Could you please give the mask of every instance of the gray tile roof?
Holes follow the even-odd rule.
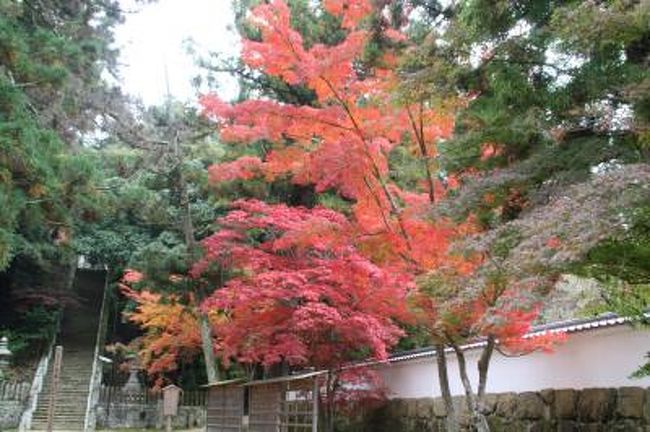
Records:
[[[629,317],[621,317],[615,314],[605,314],[597,317],[582,319],[575,319],[534,326],[531,330],[525,337],[531,337],[540,336],[549,333],[565,333],[569,334],[591,330],[598,328],[618,326],[634,321]],[[431,357],[435,357],[435,351],[433,347],[424,347],[416,350],[394,353],[385,361],[389,363],[393,363]],[[463,345],[464,350],[479,348],[487,344],[483,338]],[[383,362],[369,362],[366,364],[377,364]],[[650,313],[646,313],[645,317],[650,319]],[[451,347],[446,350],[451,352]]]

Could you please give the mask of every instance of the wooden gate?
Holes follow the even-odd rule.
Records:
[[[309,373],[251,382],[244,385],[249,388],[249,432],[316,432],[318,424],[318,394],[320,386],[320,379],[326,372],[320,371]]]
[[[244,380],[238,379],[213,384],[208,386],[207,414],[206,423],[206,428],[207,432],[238,432],[242,431],[242,424],[244,413],[244,387],[241,386]]]
[[[248,432],[318,432],[318,403],[322,377],[328,372],[320,371],[245,383],[244,380],[231,380],[208,385],[207,416],[207,432],[240,432],[244,430]]]

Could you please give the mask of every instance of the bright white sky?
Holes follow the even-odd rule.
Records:
[[[234,19],[230,0],[159,0],[155,3],[136,5],[133,0],[121,0],[122,9],[136,13],[127,13],[125,23],[116,29],[116,42],[121,51],[120,61],[121,65],[122,87],[128,93],[141,98],[146,105],[162,104],[167,93],[165,71],[167,69],[170,93],[179,100],[190,102],[196,101],[196,93],[189,81],[199,73],[192,57],[186,53],[185,42],[188,38],[193,40],[199,53],[209,51],[218,52],[230,56],[236,55],[239,51],[238,37],[232,27]],[[237,85],[235,80],[224,75],[220,80],[220,88],[218,92],[223,99],[231,99],[237,96]]]

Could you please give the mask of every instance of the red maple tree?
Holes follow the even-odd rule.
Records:
[[[353,359],[367,357],[384,358],[402,334],[397,322],[408,318],[407,301],[416,277],[433,274],[449,294],[446,298],[421,290],[418,306],[432,329],[440,361],[445,362],[444,346],[451,346],[462,361],[461,342],[485,336],[488,342],[482,362],[488,362],[497,341],[505,348],[520,350],[548,348],[548,341],[523,338],[537,312],[534,302],[520,302],[526,290],[514,283],[494,285],[487,278],[473,278],[482,261],[480,257],[463,257],[448,252],[452,241],[475,230],[471,220],[462,224],[431,216],[430,209],[458,182],[451,176],[440,182],[436,162],[438,141],[452,134],[453,116],[424,101],[398,103],[393,93],[399,80],[395,72],[396,52],[389,50],[371,66],[360,62],[365,44],[376,35],[360,25],[373,10],[370,0],[327,0],[322,3],[327,12],[339,16],[348,35],[337,45],[305,45],[299,32],[291,28],[291,10],[282,0],[272,0],[253,9],[249,19],[260,30],[260,40],[243,40],[242,59],[249,67],[292,84],[310,88],[316,96],[314,104],[299,106],[266,99],[253,99],[232,105],[211,94],[200,99],[206,115],[217,123],[222,141],[246,145],[262,140],[273,144],[271,150],[258,157],[248,156],[209,168],[210,179],[215,183],[260,178],[270,181],[285,175],[298,185],[312,185],[317,193],[332,190],[352,203],[352,218],[320,207],[311,209],[252,201],[236,201],[232,211],[218,222],[221,229],[204,241],[205,255],[191,271],[195,278],[213,264],[235,271],[235,276],[203,303],[205,310],[218,311],[225,317],[215,327],[223,360],[270,365],[282,362],[337,370]],[[391,178],[390,154],[397,146],[406,146],[422,165],[426,175],[414,190],[403,190]],[[398,45],[406,40],[398,30],[387,29],[383,36]],[[470,411],[481,417],[470,386],[466,386]],[[478,289],[459,289],[471,280],[478,284]],[[446,390],[450,417],[454,418],[448,386]],[[479,385],[479,396],[485,389],[484,379]]]
[[[197,278],[209,267],[215,265],[236,270],[236,275],[202,304],[206,311],[220,311],[224,316],[215,327],[221,359],[227,366],[233,359],[240,363],[270,367],[280,364],[329,370],[333,372],[328,382],[326,406],[332,409],[336,403],[350,400],[340,398],[342,385],[350,386],[361,377],[372,378],[374,373],[365,369],[341,369],[353,361],[367,358],[386,359],[389,350],[404,334],[397,322],[410,319],[406,305],[408,296],[415,288],[412,275],[395,268],[377,266],[355,248],[356,228],[342,214],[323,208],[290,207],[283,204],[272,205],[253,200],[243,200],[234,203],[230,213],[217,221],[222,229],[204,240],[205,255],[193,268],[192,275]],[[355,392],[348,388],[342,393],[355,395],[356,400],[376,397],[381,387],[357,387]]]
[[[452,116],[425,103],[397,104],[393,91],[398,80],[394,53],[388,52],[371,68],[358,65],[365,45],[373,34],[358,27],[359,22],[372,11],[371,1],[348,2],[331,0],[323,3],[326,10],[342,17],[343,25],[350,30],[343,42],[333,46],[317,44],[305,49],[301,34],[290,27],[290,9],[283,1],[275,0],[253,9],[251,20],[261,32],[261,41],[243,40],[242,60],[250,67],[293,84],[299,84],[314,90],[318,102],[312,106],[297,106],[270,100],[254,99],[231,105],[210,94],[201,99],[205,114],[218,123],[222,141],[246,144],[265,139],[273,143],[273,148],[262,159],[248,156],[210,168],[210,178],[216,182],[259,177],[271,180],[287,174],[296,184],[312,184],[317,191],[334,190],[343,197],[354,201],[353,212],[359,231],[359,247],[391,264],[407,263],[417,268],[434,268],[442,257],[455,228],[443,221],[427,221],[427,203],[445,193],[445,187],[434,178],[433,166],[438,140],[449,136],[453,125]],[[389,178],[389,153],[398,145],[409,145],[426,167],[427,177],[419,190],[403,191]],[[404,39],[398,31],[387,32],[392,39]]]
[[[362,262],[382,272],[389,268],[412,276],[428,274],[437,279],[436,290],[453,294],[446,297],[421,291],[417,307],[426,318],[444,363],[444,346],[452,346],[461,362],[465,360],[460,345],[465,341],[486,337],[488,342],[482,362],[487,364],[497,341],[503,349],[522,351],[550,348],[550,338],[524,338],[538,310],[530,289],[509,281],[501,284],[474,275],[482,261],[481,257],[461,257],[448,252],[454,238],[473,232],[473,223],[455,224],[442,218],[432,219],[430,210],[456,182],[450,175],[445,186],[436,177],[437,142],[453,133],[452,113],[440,111],[426,101],[396,103],[394,92],[397,82],[395,52],[389,50],[371,67],[359,63],[365,45],[374,35],[359,24],[372,12],[371,2],[331,0],[322,3],[328,12],[340,16],[348,33],[345,39],[332,47],[318,44],[306,48],[300,33],[290,27],[291,11],[282,0],[273,0],[252,10],[251,21],[260,31],[261,41],[244,40],[242,60],[250,67],[294,85],[302,85],[314,91],[318,101],[310,106],[298,106],[265,99],[249,100],[231,106],[212,95],[201,98],[204,112],[218,124],[222,141],[245,144],[263,140],[273,143],[272,150],[260,157],[246,157],[209,168],[212,182],[259,178],[271,181],[280,176],[289,176],[294,183],[313,185],[318,193],[331,189],[353,202],[353,219],[322,230],[321,222],[291,229],[265,247],[277,242],[299,250],[302,243],[330,255],[326,262],[308,255],[281,255],[281,263],[271,263],[267,255],[248,250],[246,260],[261,260],[272,273],[252,271],[253,278],[233,281],[227,290],[217,293],[208,306],[236,312],[246,320],[225,328],[226,346],[249,347],[235,356],[243,361],[277,362],[283,356],[321,366],[341,360],[339,348],[313,351],[323,340],[322,329],[330,329],[332,322],[345,323],[338,308],[346,305],[328,301],[324,309],[312,305],[295,315],[297,309],[284,306],[283,313],[252,307],[249,302],[268,305],[268,294],[280,303],[296,296],[296,289],[309,296],[317,275],[319,291],[353,292],[367,285],[367,274],[356,266]],[[396,146],[408,146],[425,168],[426,176],[416,190],[403,190],[391,180],[389,155]],[[243,237],[232,230],[223,230],[206,242],[206,261],[215,260],[214,251],[223,251],[223,242],[236,240],[235,246],[225,248],[236,262]],[[480,413],[471,386],[467,385],[468,405],[480,424]],[[406,38],[397,30],[384,31],[386,39],[403,42]],[[355,331],[347,349],[369,342]],[[487,366],[479,387],[479,397],[484,394]],[[280,355],[284,342],[295,349]],[[384,346],[369,351],[382,358]],[[330,275],[345,275],[344,279],[331,279]],[[341,256],[341,245],[351,249]],[[250,334],[260,338],[250,344]],[[260,316],[270,320],[259,325]],[[465,369],[460,378],[467,384]],[[274,218],[269,207],[266,217]],[[277,273],[280,268],[292,274]]]

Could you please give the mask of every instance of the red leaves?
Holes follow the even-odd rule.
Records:
[[[250,180],[260,175],[262,166],[262,161],[256,157],[244,156],[232,162],[213,165],[208,169],[209,180],[213,183],[220,183],[225,181],[240,180]]]
[[[123,282],[128,283],[126,284],[136,283],[140,282],[143,278],[143,274],[140,272],[136,270],[130,269],[126,269],[124,274],[122,278]]]
[[[487,282],[476,288],[469,277],[481,263],[478,258],[451,256],[448,245],[457,237],[475,232],[474,223],[455,224],[441,218],[433,221],[430,208],[460,182],[452,176],[438,182],[435,162],[438,142],[450,136],[454,128],[453,115],[439,111],[425,101],[396,106],[393,93],[397,81],[394,52],[385,52],[383,65],[360,72],[358,64],[369,36],[358,24],[373,11],[370,0],[324,0],[323,5],[328,12],[341,18],[348,35],[339,45],[305,47],[301,35],[290,27],[290,10],[283,1],[272,0],[253,9],[251,22],[260,29],[261,41],[244,41],[242,59],[252,68],[290,83],[312,88],[318,98],[312,106],[293,106],[269,100],[249,100],[231,106],[210,95],[201,100],[206,115],[217,123],[223,142],[248,144],[261,140],[271,141],[274,149],[261,159],[246,157],[210,168],[211,182],[260,177],[270,181],[285,175],[297,184],[312,184],[317,192],[332,190],[353,202],[353,219],[323,208],[307,209],[249,201],[236,201],[231,212],[218,221],[222,229],[204,241],[205,255],[192,271],[195,278],[213,263],[238,271],[237,276],[215,292],[202,307],[223,312],[228,318],[218,326],[224,358],[269,365],[281,361],[327,368],[343,364],[363,349],[382,359],[401,333],[394,320],[408,318],[403,305],[416,277],[432,272],[453,274],[446,280],[442,276],[441,289],[449,291],[435,299],[422,295],[421,305],[434,332],[442,329],[456,339],[494,335],[505,345],[522,348],[531,342],[523,338],[536,314],[535,304],[519,296],[520,287],[497,288]],[[414,190],[402,191],[392,179],[389,153],[400,144],[419,158],[428,174]],[[497,156],[503,151],[497,144],[487,143],[482,150],[482,160]],[[406,40],[399,31],[389,30],[385,36],[398,43]]]
[[[223,141],[245,143],[266,140],[274,142],[274,149],[262,160],[247,158],[210,168],[211,180],[215,182],[261,177],[271,180],[287,175],[297,184],[312,184],[317,192],[334,190],[342,196],[354,201],[355,226],[360,235],[375,237],[370,241],[383,262],[407,261],[426,269],[432,268],[446,248],[453,230],[435,225],[420,210],[423,204],[409,198],[417,196],[399,192],[390,184],[388,155],[395,146],[409,142],[415,146],[414,151],[427,161],[436,156],[436,141],[450,136],[453,126],[452,116],[438,111],[423,103],[411,106],[396,106],[392,91],[397,81],[394,67],[376,68],[359,76],[357,61],[362,55],[369,34],[362,30],[351,30],[343,41],[333,46],[317,44],[307,49],[298,33],[290,27],[290,10],[283,2],[276,0],[253,9],[251,22],[261,30],[261,41],[245,41],[242,57],[251,67],[280,78],[291,84],[302,84],[314,90],[318,98],[317,106],[292,106],[268,100],[250,100],[230,106],[213,96],[206,96],[201,101],[206,115],[217,122]],[[371,1],[329,0],[323,5],[327,11],[342,18],[344,27],[355,28],[361,20],[372,12]],[[426,189],[435,183],[435,195],[442,198],[448,186],[432,181],[423,183]],[[399,38],[394,29],[390,37]],[[409,197],[398,203],[400,196]]]
[[[259,201],[238,201],[233,211],[218,221],[224,228],[204,241],[207,256],[193,269],[196,275],[211,262],[227,263],[235,268],[248,268],[245,273],[231,280],[204,302],[203,308],[222,311],[229,318],[216,327],[224,349],[224,359],[236,358],[239,362],[258,362],[269,366],[283,359],[290,363],[323,367],[341,366],[362,349],[367,349],[374,357],[385,358],[389,349],[403,333],[394,320],[406,318],[405,301],[408,290],[413,287],[410,275],[380,268],[359,254],[352,244],[352,227],[342,214],[322,208],[309,209],[267,204]]]
[[[305,68],[309,66],[309,62],[306,56],[301,35],[290,28],[290,11],[287,5],[281,0],[273,0],[268,4],[262,4],[254,9],[250,20],[260,31],[264,42],[258,42],[245,39],[243,43],[242,60],[253,68],[262,70],[270,75],[277,76],[291,84],[297,84],[303,81],[306,75]]]
[[[324,8],[331,14],[342,18],[342,25],[347,28],[353,28],[358,25],[361,20],[369,15],[372,11],[372,3],[368,0],[324,0],[323,3]]]
[[[550,238],[549,238],[546,243],[546,246],[551,249],[558,249],[562,244],[561,240],[558,237],[554,236]]]
[[[490,143],[484,143],[481,147],[481,151],[480,160],[485,161],[493,157],[500,156],[503,152],[503,146],[496,143]]]

